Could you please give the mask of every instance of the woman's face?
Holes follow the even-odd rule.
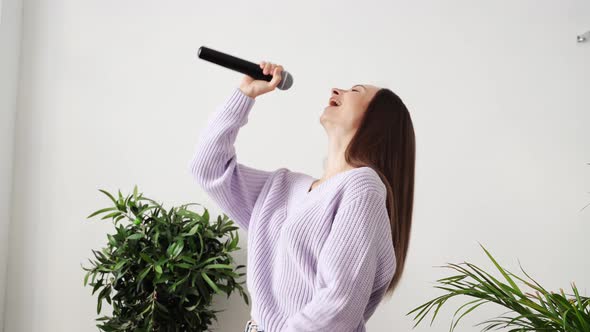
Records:
[[[320,118],[320,121],[324,127],[328,126],[337,128],[345,132],[354,132],[360,124],[363,115],[366,110],[369,103],[380,88],[376,86],[365,84],[361,85],[357,84],[346,90],[335,88],[332,89],[328,104],[325,108]]]

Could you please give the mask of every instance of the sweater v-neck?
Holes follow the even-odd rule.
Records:
[[[309,191],[309,189],[314,182],[319,179],[303,172],[303,180],[297,184],[294,193],[295,195],[285,201],[285,216],[289,216],[292,218],[302,211],[304,211],[314,204],[321,200],[327,194],[340,183],[353,173],[359,171],[364,168],[370,168],[367,166],[362,166],[339,172],[331,176],[318,185],[313,190]]]
[[[368,166],[360,166],[362,167],[357,167],[343,171],[337,173],[329,177],[319,184],[314,188],[310,190],[311,187],[315,181],[320,180],[309,175],[307,175],[308,179],[305,182],[306,185],[304,189],[306,191],[302,194],[306,197],[311,197],[317,195],[339,179],[346,175],[363,168],[368,168]]]

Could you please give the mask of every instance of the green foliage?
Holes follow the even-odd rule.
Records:
[[[248,305],[248,297],[242,286],[243,282],[235,281],[246,273],[236,273],[243,265],[234,266],[230,252],[240,249],[237,245],[239,240],[236,225],[225,215],[217,217],[216,223],[210,223],[207,208],[201,215],[189,210],[187,206],[201,204],[191,203],[172,208],[168,211],[160,204],[138,193],[135,185],[133,194],[124,198],[119,190],[117,199],[106,191],[100,189],[112,202],[115,206],[102,209],[90,214],[87,219],[103,213],[102,220],[111,218],[116,230],[116,234],[107,234],[107,246],[100,250],[92,250],[96,260],[88,259],[94,265],[90,268],[82,267],[87,272],[84,278],[84,287],[88,284],[93,287],[92,294],[98,293],[97,314],[100,314],[104,299],[113,306],[113,315],[97,318],[99,329],[103,331],[206,331],[218,311],[209,309],[214,294],[226,293],[228,299],[232,292],[237,289]],[[121,220],[130,221],[123,226]]]
[[[527,274],[519,263],[520,268],[526,278],[518,276],[501,267],[491,254],[480,244],[483,250],[507,283],[499,280],[475,265],[467,262],[456,264],[449,263],[443,267],[455,270],[459,274],[437,280],[436,288],[444,290],[445,294],[435,298],[411,310],[406,315],[419,311],[413,319],[418,321],[414,324],[415,328],[433,308],[435,310],[430,323],[431,326],[441,306],[449,299],[456,296],[464,295],[475,299],[462,305],[456,310],[451,322],[450,331],[454,330],[461,318],[479,306],[486,303],[495,303],[510,309],[502,316],[487,320],[476,325],[488,324],[481,331],[488,331],[492,329],[507,328],[511,331],[545,331],[568,332],[590,332],[590,298],[581,296],[574,282],[570,285],[574,293],[567,296],[561,288],[559,293],[549,292]],[[535,293],[525,292],[517,285],[517,281],[531,288]],[[467,308],[458,316],[463,308]]]

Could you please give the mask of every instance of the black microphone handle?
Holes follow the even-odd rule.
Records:
[[[258,64],[238,58],[234,56],[203,46],[201,46],[198,51],[198,57],[202,59],[239,72],[247,75],[257,80],[271,81],[274,75],[265,75],[262,68]],[[291,86],[288,83],[285,89]],[[286,75],[290,75],[284,71],[283,71]],[[283,80],[287,78],[283,76]]]

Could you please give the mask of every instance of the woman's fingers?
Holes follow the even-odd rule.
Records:
[[[261,68],[264,75],[268,75],[272,74],[270,82],[263,80],[254,79],[248,75],[244,76],[240,85],[240,89],[249,96],[253,98],[268,92],[276,89],[280,82],[282,78],[282,73],[283,67],[277,64],[273,64],[272,62],[268,62],[263,60],[258,63],[259,67]]]
[[[280,66],[276,66],[278,67],[275,67],[273,72],[273,76],[270,82],[269,82],[271,86],[273,89],[276,88],[281,80],[282,77],[281,72],[282,70]]]
[[[271,72],[272,64],[273,63],[266,63],[263,71],[264,74],[267,75]]]
[[[282,72],[283,68],[283,67],[277,64],[275,64],[271,62],[264,61],[260,61],[259,64],[259,66],[262,70],[263,68],[263,74],[266,75],[273,73],[275,68],[278,67],[281,69]]]
[[[270,87],[271,91],[275,89],[281,81],[282,77],[283,66],[270,62],[264,61],[260,61],[259,66],[262,70],[264,75],[272,75],[271,81],[267,83],[267,88]]]

